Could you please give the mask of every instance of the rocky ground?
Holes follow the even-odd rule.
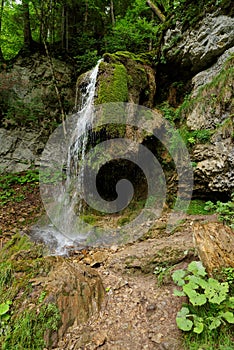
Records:
[[[121,247],[113,246],[108,249],[92,249],[72,252],[68,260],[89,266],[100,274],[106,293],[100,313],[93,316],[85,323],[73,325],[57,345],[57,350],[99,349],[158,349],[183,350],[182,335],[176,326],[175,317],[183,301],[173,295],[174,285],[171,278],[172,272],[176,269],[185,267],[191,260],[198,259],[193,247],[192,228],[194,221],[201,220],[216,220],[216,216],[188,216],[173,233],[165,233],[167,215],[165,214],[146,235],[136,242]],[[1,240],[2,244],[17,231],[27,231],[29,226],[43,212],[38,189],[34,187],[34,191],[29,191],[23,202],[16,202],[0,207],[1,233]]]

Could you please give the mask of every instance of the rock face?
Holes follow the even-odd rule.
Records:
[[[198,73],[193,79],[194,87],[191,96],[183,110],[182,117],[185,121],[189,130],[196,133],[202,137],[206,131],[206,139],[201,141],[197,140],[192,150],[191,158],[196,165],[195,170],[195,190],[202,192],[225,192],[230,195],[234,189],[234,162],[233,158],[234,150],[234,144],[233,133],[234,129],[233,108],[233,77],[233,48],[226,51],[213,66],[206,71]]]
[[[44,147],[50,132],[57,124],[61,122],[61,113],[57,95],[55,89],[53,76],[49,62],[47,57],[37,53],[28,58],[18,57],[11,68],[6,66],[0,73],[0,164],[1,162],[0,172],[4,171],[8,171],[12,172],[26,170],[32,165],[38,162],[38,158]],[[73,82],[73,72],[74,68],[69,64],[56,59],[52,59],[56,81],[66,113],[72,110],[75,102],[75,82]]]
[[[234,45],[234,19],[225,15],[209,14],[201,20],[193,30],[189,29],[184,32],[183,33],[179,23],[176,29],[173,30],[169,29],[165,37],[163,49],[164,56],[169,62],[173,61],[173,66],[176,65],[180,66],[186,69],[190,69],[194,74],[206,68],[210,65],[221,55],[228,49]]]
[[[39,161],[39,157],[46,143],[47,137],[43,131],[40,132],[35,130],[31,130],[27,128],[18,128],[10,131],[0,127],[0,173],[6,171],[10,172],[14,172],[23,171],[29,168],[33,165],[37,165]]]
[[[200,258],[207,270],[211,276],[214,270],[219,270],[224,267],[234,267],[234,233],[232,229],[228,227],[218,223],[208,223],[204,224],[196,223],[193,228],[193,232],[194,242]]]
[[[61,122],[60,113],[60,109],[57,95],[55,90],[54,79],[49,61],[47,57],[38,53],[26,58],[18,57],[11,68],[6,67],[0,74],[0,102],[1,104],[0,119],[1,126],[6,127],[13,126],[42,127],[47,125],[52,122]],[[52,59],[55,79],[61,96],[62,102],[67,113],[73,107],[75,98],[75,82],[72,81],[73,73],[73,67],[69,64],[56,59]]]

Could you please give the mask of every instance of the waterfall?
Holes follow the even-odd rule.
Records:
[[[89,72],[85,78],[87,85],[85,91],[81,94],[79,111],[76,113],[77,121],[74,131],[72,132],[70,144],[68,149],[65,192],[65,196],[69,195],[69,199],[66,208],[66,222],[68,222],[69,230],[69,237],[74,233],[75,238],[77,238],[77,231],[83,228],[78,226],[82,226],[82,222],[77,223],[78,218],[82,212],[82,201],[84,189],[84,177],[85,155],[88,143],[88,132],[92,125],[94,114],[94,100],[97,76],[98,74],[99,65],[102,60],[99,60],[96,66]],[[60,221],[59,227],[63,227],[63,223]],[[63,232],[67,232],[67,228],[63,228]]]
[[[102,60],[99,60],[97,64],[85,77],[86,88],[81,92],[78,111],[74,115],[70,117],[71,123],[70,128],[66,137],[61,133],[62,128],[60,127],[52,134],[52,141],[47,142],[47,149],[45,149],[42,156],[41,164],[42,171],[49,169],[52,176],[55,168],[52,160],[58,158],[61,164],[61,157],[64,157],[65,179],[53,185],[52,194],[50,198],[47,195],[50,190],[49,186],[40,183],[41,193],[42,199],[46,208],[46,211],[52,223],[47,225],[38,223],[32,230],[32,238],[43,240],[49,247],[54,249],[56,255],[60,255],[66,253],[66,246],[78,246],[87,238],[88,232],[83,232],[82,227],[83,221],[79,219],[82,212],[82,199],[84,171],[84,160],[89,138],[89,130],[92,126],[94,106],[94,98],[99,65]],[[62,137],[66,141],[65,156],[59,154]],[[76,105],[78,103],[76,93]],[[69,126],[69,117],[67,123]]]

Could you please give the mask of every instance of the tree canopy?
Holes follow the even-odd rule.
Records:
[[[166,20],[173,19],[175,24],[177,16],[188,18],[189,14],[193,20],[195,8],[201,11],[212,4],[219,5],[227,0],[0,0],[0,61],[13,59],[20,52],[29,53],[36,49],[42,48],[46,45],[53,51],[65,52],[75,58],[80,67],[81,71],[86,69],[93,65],[99,56],[106,52],[111,52],[126,50],[136,53],[148,51],[155,47],[158,42],[157,33]],[[186,8],[186,14],[182,11]]]

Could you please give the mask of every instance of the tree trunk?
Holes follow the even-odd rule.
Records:
[[[68,15],[68,11],[66,11],[66,49],[67,53],[69,49],[69,26]]]
[[[87,26],[88,18],[88,1],[86,0],[85,3],[85,7],[84,22],[84,28],[88,27]]]
[[[209,275],[212,276],[213,272],[221,270],[224,267],[234,267],[234,235],[232,229],[220,223],[196,223],[193,227],[193,237],[195,245],[199,256]]]
[[[1,40],[2,26],[2,20],[4,5],[4,0],[1,1],[0,16],[0,38]],[[3,61],[4,59],[1,46],[0,44],[0,61]]]
[[[114,27],[115,23],[114,8],[113,0],[111,0],[110,3],[111,18],[112,24]]]
[[[63,6],[62,9],[62,15],[61,32],[62,30],[61,37],[62,49],[64,49],[65,45],[66,36],[65,31],[66,33],[65,28],[65,6]]]
[[[166,19],[165,16],[158,7],[149,0],[146,1],[146,2],[149,7],[150,7],[153,12],[161,21],[161,22],[165,22]]]
[[[32,45],[33,40],[32,39],[31,29],[30,22],[29,4],[29,1],[27,0],[22,0],[23,15],[24,21],[24,46],[30,49]]]

